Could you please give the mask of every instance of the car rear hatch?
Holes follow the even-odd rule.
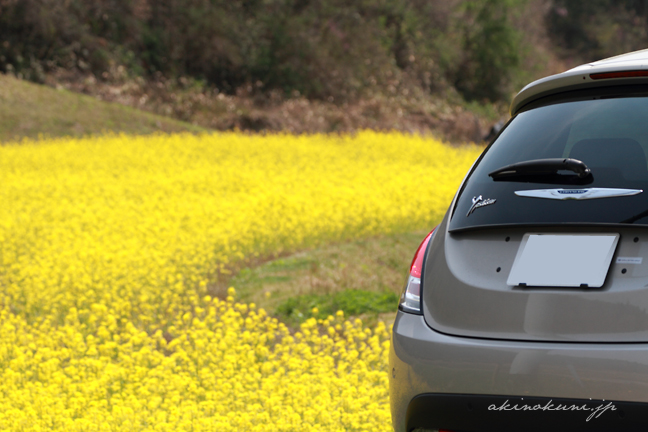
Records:
[[[443,333],[473,337],[517,340],[597,342],[648,342],[648,141],[648,89],[641,86],[594,95],[586,91],[574,92],[550,100],[540,101],[515,117],[476,163],[428,247],[422,277],[423,314],[429,326]],[[522,171],[508,170],[503,177],[493,173],[508,165],[561,158],[582,161],[592,173],[585,175],[577,169]]]

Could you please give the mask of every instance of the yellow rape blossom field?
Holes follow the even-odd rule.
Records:
[[[355,135],[248,135],[236,133],[137,136],[115,135],[82,139],[55,139],[7,144],[0,149],[0,430],[47,431],[391,431],[387,386],[387,354],[390,330],[384,325],[368,328],[341,313],[319,322],[311,319],[294,332],[253,304],[237,303],[234,287],[222,298],[209,296],[214,276],[245,260],[358,237],[431,227],[444,213],[462,177],[481,151],[477,146],[451,147],[429,138],[393,133],[362,132]]]

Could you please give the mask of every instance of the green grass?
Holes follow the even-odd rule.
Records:
[[[328,315],[334,315],[339,310],[344,311],[346,315],[351,316],[369,315],[374,316],[387,313],[393,313],[397,308],[399,295],[391,291],[386,291],[382,293],[357,289],[348,289],[330,294],[307,294],[288,298],[276,308],[275,314],[285,323],[295,325],[309,318],[325,319]]]
[[[253,302],[288,324],[295,325],[313,316],[323,318],[342,309],[347,316],[357,316],[369,323],[379,320],[393,321],[397,307],[397,299],[406,281],[406,277],[415,251],[428,231],[419,231],[410,233],[389,235],[324,246],[267,262],[260,265],[243,269],[228,281],[228,285],[236,288],[238,299],[245,302]],[[320,310],[316,315],[311,312],[315,306]]]
[[[159,131],[163,132],[198,131],[205,130],[184,122],[148,113],[118,104],[103,102],[92,97],[19,80],[13,77],[0,74],[0,142],[17,141],[24,137],[35,138],[42,136],[56,137],[63,136],[79,136],[109,132],[123,132],[131,134],[145,134]]]

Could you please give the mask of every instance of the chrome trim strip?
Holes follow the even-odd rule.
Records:
[[[543,189],[515,191],[516,196],[549,199],[559,200],[579,200],[629,196],[636,195],[643,192],[643,190],[635,189],[600,188],[566,189]]]

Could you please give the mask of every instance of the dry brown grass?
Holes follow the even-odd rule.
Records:
[[[91,75],[81,76],[75,72],[59,70],[55,75],[49,75],[46,81],[52,87],[63,87],[72,91],[91,95],[103,101],[113,102],[185,121],[201,127],[217,130],[284,131],[295,133],[311,133],[352,132],[363,129],[404,131],[414,133],[431,134],[445,141],[457,143],[481,141],[493,123],[506,116],[506,106],[491,107],[490,113],[478,112],[462,105],[458,96],[452,93],[434,97],[418,88],[405,86],[388,88],[384,93],[368,94],[352,102],[336,103],[336,101],[309,100],[296,93],[287,98],[278,91],[267,92],[253,84],[239,89],[235,95],[229,95],[187,79],[167,80],[161,77],[153,81],[146,81],[140,78],[129,78],[125,69],[117,67],[100,79]]]

